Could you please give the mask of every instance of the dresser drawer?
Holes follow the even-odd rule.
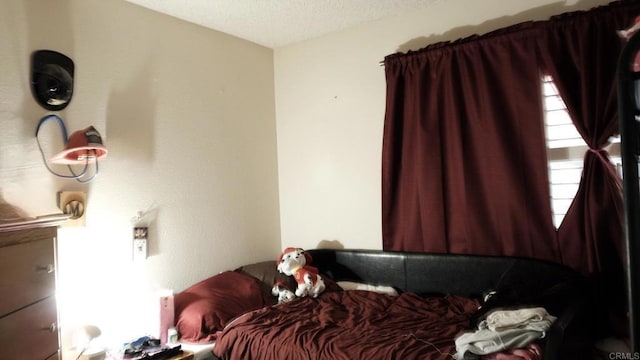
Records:
[[[0,319],[0,360],[10,359],[33,360],[38,360],[47,359],[57,354],[58,350],[57,312],[56,308],[55,297],[52,296]]]
[[[35,239],[26,242],[22,242],[0,248],[0,295],[0,316],[17,310],[32,303],[55,294],[55,273],[54,242],[53,235],[46,237],[50,233],[45,232]]]

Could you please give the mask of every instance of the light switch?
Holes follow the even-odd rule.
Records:
[[[143,260],[147,258],[147,243],[148,227],[134,227],[133,240],[133,261]]]

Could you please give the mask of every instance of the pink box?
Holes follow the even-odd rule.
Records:
[[[160,336],[161,344],[166,344],[168,339],[168,329],[174,326],[174,299],[173,295],[164,295],[160,297]]]

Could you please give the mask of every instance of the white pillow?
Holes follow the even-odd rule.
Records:
[[[370,291],[378,293],[385,294],[392,296],[397,296],[398,294],[396,290],[392,286],[373,285],[365,283],[354,282],[350,281],[337,281],[337,283],[342,289],[347,291],[352,290],[357,290]]]

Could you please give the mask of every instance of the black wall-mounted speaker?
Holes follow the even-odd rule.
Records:
[[[56,111],[64,109],[69,103],[73,94],[74,63],[70,58],[58,52],[50,50],[37,50],[32,55],[32,61],[31,86],[34,97],[39,104],[47,110]]]

